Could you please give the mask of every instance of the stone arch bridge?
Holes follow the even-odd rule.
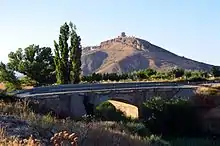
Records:
[[[84,88],[80,87],[81,90],[69,89],[67,90],[67,86],[65,86],[66,89],[61,91],[57,92],[58,88],[56,89],[47,88],[47,89],[43,88],[35,89],[29,91],[29,95],[27,92],[19,93],[16,95],[27,98],[34,102],[39,102],[40,107],[49,109],[53,111],[58,115],[63,115],[73,117],[80,117],[86,114],[93,113],[94,107],[103,102],[109,100],[114,100],[123,102],[131,104],[138,108],[138,113],[139,117],[142,117],[142,103],[150,98],[155,96],[159,96],[165,98],[177,98],[179,97],[184,98],[188,98],[192,97],[195,93],[196,86],[182,85],[178,85],[154,86],[150,85],[146,87],[144,85],[141,87],[136,87],[138,86],[126,88],[108,88],[106,87],[101,90],[97,87],[93,87],[93,91],[87,87]],[[59,90],[63,89],[59,87]],[[91,107],[88,109],[88,105]]]

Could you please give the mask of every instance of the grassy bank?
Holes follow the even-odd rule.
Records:
[[[20,119],[28,122],[32,128],[36,130],[39,134],[39,137],[35,137],[43,142],[47,144],[46,145],[50,144],[50,140],[53,134],[63,131],[67,131],[70,133],[76,133],[78,137],[78,144],[87,146],[98,145],[141,145],[151,145],[151,142],[147,139],[136,135],[129,131],[123,124],[115,122],[105,121],[75,121],[71,119],[58,119],[50,115],[42,115],[36,114],[29,109],[27,105],[22,102],[8,103],[1,101],[0,104],[0,111],[1,115],[12,115]],[[5,140],[7,139],[7,144],[11,144],[9,142],[14,140],[5,136],[3,130],[0,137],[0,140],[6,142]],[[151,138],[154,139],[154,137]]]
[[[18,101],[14,102],[4,101],[2,100],[0,103],[0,110],[1,116],[13,116],[19,119],[27,121],[31,128],[39,134],[34,137],[29,137],[29,140],[26,140],[26,144],[23,139],[23,145],[32,145],[30,146],[39,145],[53,145],[53,144],[54,136],[61,136],[68,132],[70,137],[70,135],[77,137],[73,140],[76,140],[78,145],[87,146],[104,146],[102,145],[110,146],[114,145],[127,146],[127,145],[144,146],[171,145],[177,146],[186,145],[195,146],[220,145],[220,141],[208,138],[178,137],[172,137],[166,138],[159,134],[155,134],[150,131],[150,127],[144,124],[139,121],[131,120],[127,120],[126,122],[120,121],[117,122],[113,121],[105,121],[105,119],[101,120],[85,117],[82,120],[78,121],[69,118],[63,119],[59,119],[49,114],[43,115],[34,113],[29,107],[27,103]],[[1,127],[0,136],[1,145],[12,145],[12,143],[19,143],[15,139],[7,136],[3,127],[2,129]],[[72,143],[74,141],[68,140]],[[63,134],[59,132],[65,133]]]

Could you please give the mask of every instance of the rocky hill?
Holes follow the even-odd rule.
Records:
[[[139,38],[126,36],[124,32],[116,38],[101,42],[99,46],[91,46],[83,48],[82,57],[82,69],[84,76],[94,72],[101,73],[110,73],[115,72],[119,73],[124,72],[129,72],[142,69],[151,68],[158,70],[164,70],[169,69],[175,67],[179,67],[184,69],[197,70],[210,70],[212,67],[212,65],[196,61],[183,57],[177,55],[153,44],[149,42]]]

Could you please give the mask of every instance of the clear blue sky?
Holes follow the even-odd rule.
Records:
[[[183,56],[211,64],[220,65],[220,0],[0,0],[0,60],[6,62],[8,53],[15,50],[20,47],[23,48],[31,44],[38,44],[41,46],[48,46],[53,48],[53,40],[58,40],[59,28],[65,21],[71,21],[77,26],[79,35],[81,36],[83,45],[95,45],[107,39],[118,36],[123,30],[129,35],[137,36],[177,54]]]

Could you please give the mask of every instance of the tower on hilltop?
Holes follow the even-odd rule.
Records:
[[[121,35],[121,37],[126,37],[126,36],[125,32],[122,32]]]

